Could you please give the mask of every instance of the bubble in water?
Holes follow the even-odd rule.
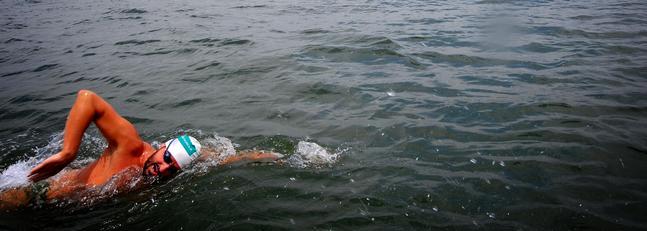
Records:
[[[489,218],[495,219],[496,217],[495,213],[491,212],[488,212],[486,213]]]
[[[365,216],[369,215],[369,212],[365,210],[360,208],[359,210],[360,214],[360,215]]]
[[[386,93],[387,95],[391,97],[394,96],[395,96],[395,92],[391,89],[389,89]]]

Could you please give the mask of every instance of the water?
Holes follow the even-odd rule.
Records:
[[[162,142],[182,131],[202,139],[228,137],[238,149],[271,149],[294,159],[324,152],[337,158],[328,164],[260,164],[247,166],[195,168],[164,184],[88,206],[35,206],[0,217],[2,229],[121,229],[186,230],[243,229],[431,229],[592,229],[613,230],[646,229],[647,174],[643,170],[647,162],[647,19],[647,5],[641,1],[273,1],[36,1],[0,1],[0,170],[4,174],[26,172],[38,159],[53,154],[76,91],[83,88],[95,90],[133,122],[145,140]],[[74,165],[80,167],[97,157],[104,144],[95,128],[91,128]],[[314,143],[324,148],[300,153],[299,142]]]

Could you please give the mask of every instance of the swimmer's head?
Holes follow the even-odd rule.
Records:
[[[144,164],[143,173],[146,176],[157,176],[168,177],[173,176],[176,172],[189,166],[193,161],[199,157],[201,146],[197,139],[187,135],[183,135],[165,142],[165,145],[152,154]]]

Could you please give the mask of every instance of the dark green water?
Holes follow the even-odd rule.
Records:
[[[344,150],[337,161],[325,166],[305,167],[264,165],[221,167],[184,174],[160,186],[90,206],[33,207],[0,216],[0,229],[131,230],[309,229],[342,230],[475,230],[631,230],[646,229],[647,195],[647,11],[647,3],[640,1],[245,1],[42,1],[4,0],[0,4],[0,166],[5,182],[12,166],[28,168],[27,159],[46,157],[54,152],[75,92],[86,87],[100,94],[133,123],[147,141],[162,141],[182,131],[203,139],[217,134],[229,138],[243,149],[253,148],[272,149],[291,155],[299,141],[313,141],[333,152]],[[99,155],[102,143],[96,130],[89,131],[76,166],[81,166]]]

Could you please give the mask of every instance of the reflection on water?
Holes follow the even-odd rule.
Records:
[[[0,188],[26,183],[19,175],[56,150],[73,97],[77,90],[88,87],[102,95],[141,132],[144,139],[162,141],[183,132],[221,144],[230,139],[228,149],[266,149],[286,154],[287,165],[263,164],[231,167],[197,166],[168,182],[91,206],[35,207],[2,216],[0,227],[95,229],[236,229],[240,228],[327,229],[592,229],[644,229],[646,175],[641,167],[647,163],[647,102],[646,81],[647,5],[639,1],[600,2],[486,1],[443,2],[413,1],[188,2],[94,1],[80,2],[0,1],[0,171]],[[84,166],[98,156],[105,144],[96,128],[90,128],[74,167]],[[335,160],[326,164],[300,165],[298,160]]]

